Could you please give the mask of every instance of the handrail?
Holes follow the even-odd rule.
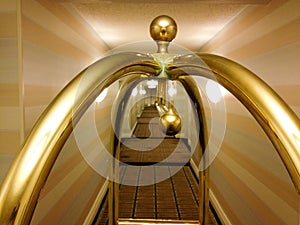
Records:
[[[206,167],[207,160],[207,156],[205,155],[205,151],[209,142],[208,131],[209,133],[204,109],[203,98],[200,89],[195,81],[192,77],[186,76],[179,78],[179,82],[182,84],[193,103],[198,117],[199,126],[198,130],[199,132],[198,149],[199,159],[203,160],[204,163],[200,163],[198,166],[198,179],[199,195],[198,193],[199,201],[199,224],[207,224],[208,220],[209,200],[209,167]]]
[[[192,75],[203,76],[210,79],[214,79],[232,93],[249,111],[254,117],[263,129],[276,149],[284,164],[299,195],[300,195],[300,121],[298,117],[282,99],[277,95],[275,91],[256,75],[246,68],[233,61],[217,55],[209,54],[199,54],[181,56],[174,60],[171,64],[167,65],[166,72],[171,79],[177,79],[181,77]],[[203,60],[201,64],[199,59]]]
[[[126,109],[129,100],[133,89],[141,80],[137,79],[141,76],[138,74],[133,74],[122,82],[122,84],[119,89],[118,93],[116,97],[117,103],[116,101],[117,108],[114,112],[113,118],[115,119],[114,126],[114,134],[112,138],[113,147],[112,148],[112,154],[114,159],[120,160],[121,133],[121,129],[123,122],[124,118],[122,115]],[[119,181],[111,183],[108,200],[109,210],[109,224],[115,224],[118,219],[119,213]],[[119,167],[116,163],[112,169],[112,174],[119,174]]]
[[[86,69],[73,79],[53,101],[40,117],[26,141],[21,151],[13,163],[0,189],[0,224],[29,224],[40,192],[61,149],[77,122],[89,106],[103,89],[122,77],[138,73],[147,76],[154,76],[159,75],[161,68],[150,56],[134,53],[119,53],[100,60]],[[300,193],[300,122],[298,117],[280,97],[264,82],[253,73],[244,67],[226,58],[210,54],[199,54],[178,57],[170,64],[166,66],[167,75],[172,79],[183,79],[187,76],[192,75],[203,76],[211,79],[215,79],[232,93],[251,113],[265,131],[276,149],[288,171],[298,193]],[[204,64],[199,64],[199,57],[203,60]]]
[[[199,221],[189,220],[178,220],[160,219],[143,219],[121,218],[117,221],[117,225],[142,225],[140,224],[147,225],[199,225]]]
[[[138,72],[143,76],[154,76],[160,73],[160,67],[158,63],[154,61],[152,57],[137,53],[120,53],[103,58],[87,68],[74,78],[60,93],[47,108],[33,128],[22,149],[12,164],[0,190],[0,225],[15,224],[21,225],[24,224],[29,224],[40,192],[61,149],[74,127],[85,111],[92,103],[103,89],[122,77]]]

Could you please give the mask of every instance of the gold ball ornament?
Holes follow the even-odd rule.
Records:
[[[172,110],[172,108],[171,108],[160,118],[160,122],[162,127],[163,132],[168,135],[173,136],[180,132],[181,128],[181,119],[179,115]]]
[[[177,31],[177,26],[175,21],[170,17],[165,15],[162,15],[157,17],[151,22],[150,27],[150,33],[152,38],[156,41],[165,41],[170,42],[176,37]]]

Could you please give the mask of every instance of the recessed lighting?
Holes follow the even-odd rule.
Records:
[[[138,91],[136,87],[132,90],[132,96],[136,96],[138,93]]]

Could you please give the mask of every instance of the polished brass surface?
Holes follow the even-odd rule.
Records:
[[[40,192],[61,149],[76,123],[88,107],[96,98],[102,90],[120,78],[130,74],[139,72],[143,76],[152,76],[157,75],[160,71],[160,66],[150,57],[145,55],[133,53],[120,53],[100,60],[89,67],[82,72],[72,80],[54,100],[43,113],[31,132],[18,155],[14,161],[0,189],[0,224],[19,224],[29,224]]]
[[[114,115],[112,116],[115,120],[114,129],[114,134],[110,137],[112,137],[111,144],[112,142],[112,154],[116,160],[120,160],[120,149],[121,141],[120,139],[121,135],[121,131],[124,117],[123,116],[133,89],[138,83],[142,81],[141,77],[139,73],[133,73],[124,79],[121,85],[118,93],[116,99],[116,104],[118,107]],[[112,173],[115,178],[116,182],[110,181],[109,198],[109,225],[112,225],[117,223],[119,212],[119,181],[118,177],[119,171],[119,165],[115,164],[112,169]]]
[[[152,38],[156,41],[158,48],[157,52],[160,53],[168,53],[168,47],[170,42],[176,37],[177,31],[177,26],[175,21],[170,17],[165,15],[162,15],[157,17],[151,22],[150,27],[150,33]]]
[[[208,143],[208,128],[206,122],[206,118],[204,110],[203,105],[202,97],[200,89],[197,84],[192,77],[187,76],[183,76],[178,79],[185,89],[190,98],[194,104],[199,122],[199,136],[198,143],[196,151],[198,151],[199,155],[198,161],[202,160],[205,163],[198,165],[199,175],[199,224],[207,224],[209,219],[208,220],[209,198],[209,167],[206,166],[207,161],[209,160],[207,155],[204,154]]]
[[[30,133],[19,154],[14,161],[0,189],[0,225],[15,224],[29,224],[40,192],[61,149],[79,119],[102,90],[120,78],[131,75],[135,75],[135,80],[139,77],[156,76],[173,80],[177,79],[182,83],[197,107],[201,130],[203,131],[199,137],[202,153],[202,157],[207,143],[207,133],[200,93],[196,86],[189,77],[190,75],[203,76],[211,79],[215,79],[232,93],[249,111],[259,123],[272,142],[288,171],[299,195],[300,193],[300,122],[298,117],[280,97],[265,83],[252,72],[238,64],[228,59],[219,56],[208,54],[187,55],[173,59],[174,55],[167,54],[169,43],[176,37],[177,25],[171,17],[165,16],[159,16],[153,20],[150,26],[151,37],[157,42],[159,55],[155,55],[156,60],[146,55],[131,53],[122,53],[106,57],[86,69],[73,79],[55,99],[44,112]],[[127,224],[198,224],[199,221],[189,221],[117,219],[117,211],[113,208],[118,205],[118,199],[113,199],[118,191],[117,183],[111,182],[110,207],[110,223]],[[181,123],[180,117],[172,106],[166,110],[159,104],[162,114],[161,120],[167,134],[174,135],[180,131]],[[201,224],[205,224],[208,206],[208,169],[204,169],[200,174],[200,214],[199,218]],[[120,142],[114,136],[112,155],[117,156],[120,150]],[[120,99],[127,101],[130,87]],[[171,63],[164,68],[161,67],[158,62]],[[115,174],[117,167],[112,167],[111,172]],[[204,63],[199,65],[199,56]],[[117,113],[123,112],[120,106]]]
[[[123,218],[121,219],[119,219],[117,224],[120,225],[148,225],[155,224],[160,225],[158,224],[171,225],[183,224],[188,225],[199,225],[199,221],[183,220],[163,220],[141,219],[133,219],[127,218],[129,219]]]
[[[300,123],[299,119],[286,103],[263,81],[257,76],[246,68],[237,63],[223,57],[210,54],[198,54],[196,55],[189,55],[176,58],[173,64],[169,64],[166,69],[168,75],[179,78],[190,75],[203,76],[212,79],[214,79],[228,90],[245,106],[258,122],[270,139],[281,158],[293,182],[298,194],[300,194]],[[199,64],[199,56],[202,61],[202,65]]]
[[[150,27],[150,33],[152,38],[156,41],[163,41],[170,42],[176,37],[177,31],[177,26],[175,21],[170,17],[166,15],[162,15],[157,17],[151,22]]]
[[[180,132],[181,128],[181,119],[179,115],[176,111],[172,103],[171,105],[165,113],[160,117],[160,121],[162,126],[163,132],[167,135],[173,136]]]
[[[174,136],[175,135],[181,131],[181,119],[179,115],[174,106],[174,100],[170,98],[170,102],[168,104],[169,106],[166,105],[167,85],[167,81],[165,78],[161,78],[160,80],[159,78],[158,89],[158,97],[154,105],[155,105],[156,108],[160,116],[160,121],[161,127],[163,131],[166,135]]]

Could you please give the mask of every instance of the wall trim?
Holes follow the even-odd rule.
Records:
[[[222,224],[223,225],[232,225],[231,221],[230,221],[222,207],[215,195],[211,189],[209,189],[209,198],[211,203],[219,218]],[[190,161],[190,163],[191,167],[194,172],[196,175],[199,180],[199,170],[197,166],[193,160],[192,158]]]
[[[212,190],[210,188],[209,193],[209,195],[210,201],[213,206],[213,207],[217,214],[223,225],[232,225],[231,221],[230,221],[220,204]]]
[[[104,198],[108,189],[109,181],[110,180],[105,180],[105,181],[98,194],[87,216],[83,224],[84,225],[91,225],[93,222],[97,213],[99,210],[100,205]]]

